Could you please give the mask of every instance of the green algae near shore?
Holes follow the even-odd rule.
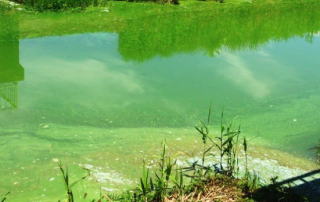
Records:
[[[2,176],[2,180],[7,183],[1,186],[15,194],[11,198],[19,202],[26,196],[34,200],[47,201],[57,200],[63,198],[64,191],[60,174],[57,163],[60,159],[69,167],[72,181],[84,176],[86,172],[82,168],[91,169],[92,176],[75,187],[75,192],[78,197],[87,192],[91,198],[98,197],[100,188],[106,191],[121,192],[121,190],[134,186],[141,173],[141,163],[144,159],[148,165],[152,165],[161,151],[161,141],[165,139],[167,143],[171,157],[183,161],[199,154],[200,143],[198,133],[192,128],[124,128],[106,129],[90,127],[69,127],[62,125],[48,124],[49,128],[41,128],[37,131],[38,137],[25,133],[23,138],[17,139],[19,133],[12,131],[3,134],[12,134],[11,139],[7,138],[12,148],[1,149],[1,159],[5,162],[12,162],[12,164],[7,163],[1,170],[6,170],[10,167],[9,175]],[[302,173],[307,170],[314,168],[311,162],[277,151],[268,149],[262,150],[258,147],[248,147],[251,152],[250,162],[258,165],[249,167],[259,173],[263,165],[262,177],[267,181],[269,176],[275,176],[282,172],[284,177]],[[297,164],[286,165],[286,161],[303,163],[301,165]],[[259,149],[263,155],[257,154]],[[141,147],[141,145],[148,145],[148,147]],[[13,163],[10,159],[16,159]],[[187,149],[185,145],[190,145]]]
[[[0,168],[1,172],[0,193],[11,191],[12,201],[20,201],[25,198],[41,201],[51,201],[63,198],[63,189],[56,161],[60,160],[69,165],[75,180],[84,174],[82,167],[91,168],[96,172],[89,184],[80,184],[77,190],[86,190],[97,195],[101,183],[106,191],[128,188],[140,173],[142,159],[150,161],[158,156],[161,142],[165,140],[173,151],[172,156],[197,156],[197,135],[192,127],[203,118],[211,102],[214,110],[214,123],[219,123],[218,114],[224,110],[228,120],[234,118],[241,126],[250,143],[274,149],[269,158],[277,159],[280,166],[293,167],[300,165],[285,165],[284,159],[311,158],[310,148],[317,142],[319,130],[320,73],[317,67],[320,41],[319,34],[320,29],[319,12],[314,4],[315,13],[303,8],[253,10],[241,18],[241,10],[232,11],[237,15],[222,13],[210,15],[183,13],[132,19],[124,14],[117,17],[111,13],[110,20],[104,12],[96,11],[84,13],[43,13],[34,16],[28,13],[1,15],[0,66],[1,105],[0,118]],[[263,158],[267,151],[255,152],[255,158]],[[71,20],[81,16],[91,16],[89,20],[84,17],[77,22]],[[41,23],[38,30],[29,25]],[[313,168],[311,164],[301,170]],[[283,150],[290,155],[281,155]],[[58,22],[62,25],[55,30]]]

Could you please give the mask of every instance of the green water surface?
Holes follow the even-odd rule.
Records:
[[[130,187],[139,175],[142,159],[156,157],[159,152],[161,142],[165,139],[174,150],[192,151],[197,137],[193,127],[201,119],[205,118],[209,105],[213,105],[215,121],[218,121],[219,113],[223,110],[229,120],[233,118],[241,125],[243,132],[252,143],[284,151],[305,158],[312,158],[311,148],[318,142],[320,130],[320,4],[305,8],[285,6],[275,9],[249,10],[241,9],[210,14],[178,12],[164,15],[147,15],[141,18],[124,20],[115,25],[116,31],[107,33],[97,17],[97,27],[81,27],[77,32],[77,27],[64,30],[63,34],[51,34],[43,30],[43,36],[31,37],[34,33],[23,30],[23,17],[10,14],[0,14],[0,194],[11,190],[11,201],[52,201],[64,198],[64,190],[56,163],[58,159],[69,165],[75,180],[85,174],[78,164],[89,164],[99,168],[106,176],[103,181],[92,178],[86,183],[79,183],[76,195],[85,190],[90,192],[89,198],[99,193],[99,187],[106,189],[116,189]],[[52,14],[51,21],[55,20],[59,14]]]

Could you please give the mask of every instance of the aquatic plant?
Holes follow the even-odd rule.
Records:
[[[205,159],[212,149],[217,148],[219,155],[219,160],[220,158],[218,172],[221,172],[229,176],[233,176],[237,170],[238,159],[239,141],[239,137],[241,132],[240,130],[240,126],[235,130],[233,126],[232,122],[225,124],[224,121],[224,112],[221,113],[220,126],[220,132],[219,136],[213,137],[210,136],[209,127],[211,119],[211,109],[210,107],[208,114],[207,122],[201,121],[199,126],[194,127],[199,133],[202,137],[203,147],[204,145],[204,150],[202,154],[202,164],[204,164]],[[244,145],[245,150],[247,150],[247,144]],[[209,141],[210,145],[206,146]]]

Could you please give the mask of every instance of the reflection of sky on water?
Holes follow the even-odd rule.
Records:
[[[51,98],[57,100],[62,100],[67,98],[69,103],[76,103],[74,104],[92,102],[91,105],[95,102],[100,102],[102,98],[112,99],[122,94],[141,94],[144,90],[134,72],[129,68],[117,68],[124,65],[117,51],[117,35],[113,34],[90,34],[86,35],[75,35],[64,37],[50,37],[39,39],[23,40],[21,43],[21,62],[26,68],[28,80],[25,82],[24,99],[29,100],[30,108],[33,103],[42,102],[47,102]]]
[[[313,60],[307,60],[316,54],[319,40],[315,40],[313,44],[304,42],[304,39],[294,38],[286,42],[272,42],[257,50],[250,50],[233,52],[224,50],[216,57],[206,56],[200,53],[184,54],[177,54],[168,58],[162,58],[156,57],[143,63],[126,62],[122,60],[121,56],[118,52],[118,39],[116,34],[99,33],[91,34],[74,35],[62,37],[50,37],[22,40],[20,47],[20,59],[27,72],[27,77],[22,90],[22,97],[25,103],[29,102],[29,107],[38,102],[49,102],[50,98],[59,100],[68,97],[68,103],[82,103],[86,105],[97,104],[102,106],[106,103],[116,105],[129,100],[136,102],[143,109],[146,98],[161,108],[161,104],[168,103],[175,103],[183,107],[185,100],[189,100],[188,104],[195,105],[200,101],[196,98],[190,97],[190,93],[197,92],[205,101],[214,99],[218,105],[225,101],[218,96],[220,93],[229,99],[232,106],[232,99],[241,98],[245,100],[269,99],[285,93],[295,93],[294,89],[308,86],[309,82],[315,82],[317,75],[304,75],[306,70],[317,72]],[[293,57],[299,52],[296,47],[304,48],[304,56],[299,58]],[[308,76],[309,80],[305,80],[305,76]],[[306,65],[306,69],[301,68]]]
[[[223,76],[224,76],[236,85],[238,86],[245,91],[250,95],[255,98],[262,98],[270,94],[270,86],[267,82],[257,78],[257,74],[256,76],[248,67],[248,64],[240,57],[234,54],[228,53],[224,53],[222,56],[226,63],[228,64],[223,71]]]

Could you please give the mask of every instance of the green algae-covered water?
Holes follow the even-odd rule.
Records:
[[[225,112],[227,118],[240,124],[251,144],[286,152],[294,156],[312,160],[312,148],[319,141],[320,101],[320,4],[305,8],[285,7],[273,9],[251,10],[245,12],[241,9],[207,15],[199,13],[178,13],[162,15],[149,15],[136,19],[127,19],[117,23],[114,30],[109,32],[98,23],[101,16],[97,18],[97,27],[85,29],[86,21],[78,32],[74,24],[62,34],[51,34],[46,30],[38,30],[37,34],[24,28],[24,17],[8,14],[0,14],[0,193],[11,192],[10,201],[56,201],[64,198],[64,189],[56,162],[60,160],[70,167],[72,179],[76,180],[85,174],[81,167],[89,168],[94,172],[89,180],[77,185],[76,194],[87,192],[91,198],[100,193],[100,188],[105,191],[116,191],[133,186],[136,178],[140,175],[141,160],[157,158],[162,140],[166,140],[172,151],[181,151],[191,156],[196,149],[197,136],[192,127],[205,117],[209,106],[213,106],[216,123],[221,111]],[[60,14],[51,14],[32,20],[50,19],[53,23]]]

